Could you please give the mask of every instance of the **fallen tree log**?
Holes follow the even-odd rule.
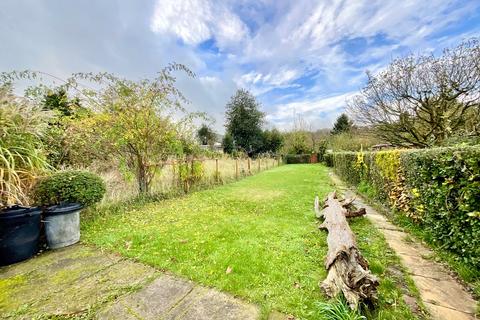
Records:
[[[360,301],[369,303],[376,301],[376,289],[379,283],[376,277],[369,271],[367,262],[362,256],[356,245],[355,236],[349,226],[346,218],[364,215],[366,212],[364,208],[353,211],[352,206],[353,200],[338,200],[335,192],[330,193],[325,201],[322,209],[320,209],[319,199],[316,196],[314,206],[317,218],[325,218],[319,228],[328,230],[327,242],[328,244],[328,252],[325,263],[325,266],[328,272],[327,278],[322,282],[321,287],[324,292],[330,297],[334,297],[342,292],[351,309],[356,309]]]

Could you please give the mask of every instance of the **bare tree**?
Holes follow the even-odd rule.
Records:
[[[437,57],[430,55],[412,55],[395,60],[383,71],[375,76],[367,72],[368,80],[367,84],[358,95],[349,101],[349,111],[355,119],[362,124],[372,126],[380,137],[395,145],[412,145],[416,147],[426,147],[440,144],[447,138],[460,131],[464,134],[478,134],[477,124],[472,126],[470,119],[477,114],[480,107],[480,44],[478,39],[473,39],[463,42],[455,48],[443,50],[443,56]]]

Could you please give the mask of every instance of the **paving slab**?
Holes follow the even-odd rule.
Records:
[[[259,310],[256,306],[248,304],[216,290],[197,286],[192,282],[180,279],[167,275],[163,275],[149,285],[137,292],[119,299],[99,313],[98,318],[102,320],[117,319],[143,319],[147,320],[160,319],[166,319],[200,320],[204,319],[233,320],[253,320],[259,318]]]
[[[157,319],[164,316],[192,291],[194,287],[193,283],[170,276],[164,275],[154,281],[149,285],[134,294],[123,297],[119,299],[99,313],[98,319],[117,319],[126,318],[130,315],[135,315],[145,319]]]
[[[203,320],[253,320],[259,318],[259,311],[257,307],[239,301],[230,296],[212,289],[204,290],[203,288],[195,298],[190,300],[188,295],[184,300],[186,303],[181,306],[181,313],[172,313],[166,317],[166,319]]]
[[[476,320],[476,307],[477,303],[470,293],[454,278],[446,267],[427,258],[433,256],[433,252],[429,249],[420,243],[406,239],[411,239],[407,234],[387,220],[386,217],[370,206],[358,195],[352,190],[345,188],[339,178],[332,174],[332,179],[336,185],[340,186],[346,197],[350,198],[355,197],[354,205],[357,207],[364,207],[367,213],[366,216],[384,235],[388,244],[397,254],[411,276],[416,286],[425,305],[434,320]]]
[[[0,268],[0,319],[30,319],[64,317],[71,319],[82,318],[115,319],[257,319],[260,313],[258,307],[244,302],[229,295],[216,290],[195,285],[193,282],[160,272],[153,268],[92,247],[79,244],[67,248],[46,252],[29,260],[6,267]]]
[[[27,319],[59,315],[74,315],[88,312],[94,306],[120,294],[127,292],[137,285],[143,285],[155,274],[155,270],[141,264],[137,264],[114,255],[105,253],[100,250],[80,245],[76,245],[58,250],[46,252],[29,260],[6,267],[0,268],[0,318]]]
[[[445,319],[466,320],[470,320],[472,319],[472,315],[468,313],[466,313],[453,309],[429,303],[425,303],[426,307],[428,308],[433,319]]]

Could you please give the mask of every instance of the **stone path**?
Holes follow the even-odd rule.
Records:
[[[185,280],[160,272],[153,268],[96,249],[81,245],[75,245],[70,247],[45,253],[27,261],[6,267],[0,268],[0,319],[23,319],[60,317],[106,319],[218,319],[231,319],[251,320],[259,318],[259,310],[257,306],[245,303],[231,296],[216,290],[199,286],[190,281]]]
[[[384,235],[389,245],[397,254],[413,279],[417,288],[426,307],[430,313],[433,319],[444,320],[467,320],[478,319],[475,315],[476,309],[476,302],[467,290],[460,284],[455,279],[444,266],[429,259],[433,254],[433,252],[421,244],[416,242],[406,241],[408,235],[401,229],[389,222],[385,217],[363,201],[362,198],[357,195],[350,189],[346,188],[339,178],[332,174],[332,179],[338,190],[343,192],[347,198],[356,197],[354,204],[357,207],[364,207],[367,212],[367,217]]]

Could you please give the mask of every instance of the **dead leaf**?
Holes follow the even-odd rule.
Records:
[[[125,246],[126,250],[130,250],[132,243],[132,241],[125,241]]]
[[[233,270],[233,268],[229,266],[228,266],[226,270],[226,274],[230,274]]]

